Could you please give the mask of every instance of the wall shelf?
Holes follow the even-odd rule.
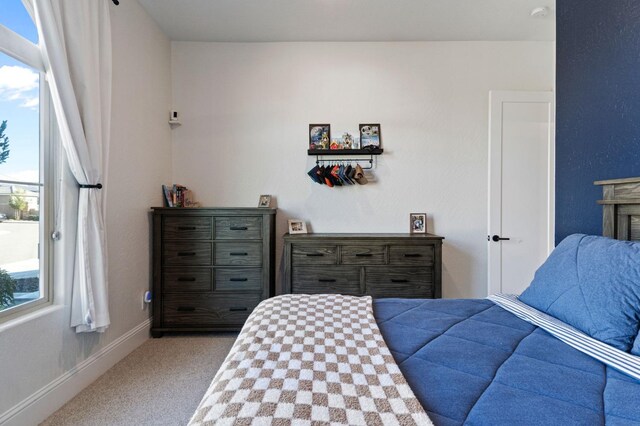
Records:
[[[346,155],[344,156],[353,155],[380,155],[384,152],[382,148],[378,148],[374,149],[354,149],[330,150],[322,149],[324,150],[313,149],[315,150],[309,149],[308,151],[308,155],[313,156],[329,156]]]
[[[382,148],[376,148],[374,149],[344,149],[328,150],[308,149],[308,156],[316,156],[316,164],[319,165],[322,163],[333,163],[336,161],[342,161],[342,159],[323,159],[320,157],[329,156],[341,156],[352,157],[346,161],[352,161],[358,164],[361,162],[368,162],[370,166],[361,168],[368,170],[373,169],[374,165],[374,156],[380,155],[384,152]],[[365,159],[359,158],[353,158],[360,156],[369,156]]]

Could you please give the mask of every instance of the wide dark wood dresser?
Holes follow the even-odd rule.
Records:
[[[153,321],[151,331],[152,337],[160,337],[166,331],[235,331],[240,329],[251,312],[261,301],[275,294],[275,221],[276,209],[264,208],[153,208]]]
[[[325,294],[329,293],[360,296],[369,295],[375,298],[438,298],[442,297],[441,282],[442,261],[441,257],[443,237],[430,234],[323,234],[286,234],[284,238],[285,243],[284,258],[285,267],[283,293]]]

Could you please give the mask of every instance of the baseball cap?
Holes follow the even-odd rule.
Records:
[[[354,177],[357,183],[361,185],[367,184],[368,182],[367,178],[365,177],[364,172],[361,166],[358,164],[356,167],[356,172]]]

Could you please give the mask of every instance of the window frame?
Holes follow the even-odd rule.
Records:
[[[40,297],[36,300],[30,301],[20,305],[0,310],[0,324],[4,323],[53,304],[53,244],[52,231],[55,225],[55,184],[57,175],[58,137],[56,122],[44,65],[39,47],[19,34],[0,24],[0,51],[26,66],[32,68],[39,73],[39,187],[39,204],[40,208],[39,227],[39,285]]]

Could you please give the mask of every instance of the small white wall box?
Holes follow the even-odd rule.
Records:
[[[173,122],[178,122],[179,120],[179,115],[178,111],[174,110],[171,111],[170,121]]]

